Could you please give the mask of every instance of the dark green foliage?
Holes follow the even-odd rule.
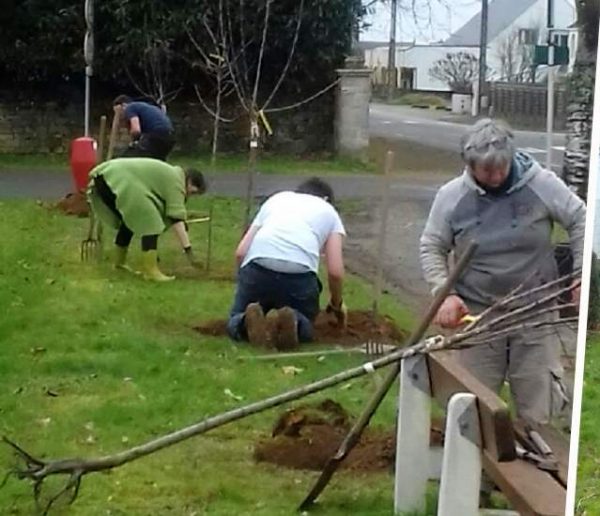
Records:
[[[578,15],[577,25],[582,29],[585,44],[591,51],[595,52],[598,41],[598,33],[600,17],[600,0],[578,0],[576,3]]]
[[[57,0],[50,2],[43,0],[25,0],[20,2],[10,1],[2,6],[0,18],[0,77],[9,84],[26,84],[40,82],[60,77],[65,78],[77,70],[83,60],[83,35],[85,28],[83,17],[83,1]]]
[[[192,84],[201,82],[201,71],[196,65],[201,57],[188,38],[188,29],[201,45],[211,53],[214,48],[202,23],[203,17],[216,32],[218,21],[218,0],[95,0],[95,84],[104,84],[111,92],[123,89],[135,94],[130,77],[139,79],[145,76],[144,58],[147,49],[158,43],[169,55],[172,83],[190,93]],[[26,0],[19,2],[9,0],[0,17],[0,88],[16,91],[41,90],[50,95],[61,91],[65,84],[81,84],[84,68],[82,47],[85,28],[83,17],[83,0]],[[335,67],[341,65],[351,46],[352,26],[361,19],[363,12],[360,0],[305,0],[301,31],[296,51],[284,89],[293,94],[300,90],[313,90],[332,81]],[[295,0],[278,0],[273,2],[265,56],[264,79],[261,83],[264,97],[277,80],[286,61],[294,32],[299,2]],[[240,9],[240,0],[225,0],[226,17],[236,38],[232,46],[234,50],[240,43],[240,26],[244,27],[244,39],[250,42],[246,49],[249,83],[253,80],[263,27],[266,0],[243,0],[244,9]]]

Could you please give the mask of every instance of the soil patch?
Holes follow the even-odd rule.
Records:
[[[320,313],[315,322],[315,330],[316,340],[322,342],[333,342],[351,345],[362,343],[368,340],[384,343],[402,343],[408,334],[397,326],[392,318],[388,316],[379,316],[375,319],[370,311],[350,311],[348,314],[348,321],[346,329],[338,327],[334,317],[323,312]]]
[[[352,346],[371,341],[386,344],[401,344],[408,334],[396,325],[393,319],[387,316],[379,316],[375,319],[372,313],[367,311],[349,311],[347,328],[339,328],[333,316],[324,312],[320,313],[315,322],[315,342],[336,344],[348,346]],[[194,327],[200,334],[212,336],[226,336],[226,320],[214,320]]]
[[[213,320],[206,323],[200,325],[194,326],[194,329],[203,335],[218,337],[219,336],[227,336],[227,331],[226,329],[227,321],[223,320]]]
[[[300,406],[286,411],[276,421],[270,438],[263,438],[255,445],[254,458],[257,462],[266,462],[293,469],[321,470],[337,450],[350,428],[351,422],[349,415],[342,406],[334,401],[328,399],[319,403]],[[363,472],[390,471],[394,468],[395,454],[395,435],[393,431],[378,431],[367,429],[363,434],[360,441],[342,464],[344,469]],[[439,430],[433,429],[431,443],[440,443]]]
[[[62,199],[54,205],[54,208],[65,214],[80,217],[87,217],[89,214],[89,208],[85,193],[78,192],[76,193],[69,193]]]

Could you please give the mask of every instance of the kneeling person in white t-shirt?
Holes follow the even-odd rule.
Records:
[[[287,349],[313,339],[313,322],[319,312],[319,298],[322,286],[317,275],[320,253],[324,253],[331,296],[327,309],[335,314],[340,324],[345,324],[346,310],[342,300],[342,287],[344,272],[342,246],[345,230],[339,215],[333,205],[333,191],[328,184],[317,178],[312,178],[300,185],[294,192],[286,191],[275,194],[264,203],[236,249],[236,260],[240,266],[235,297],[228,324],[228,333],[233,340],[248,340],[253,343],[268,344],[279,349]]]

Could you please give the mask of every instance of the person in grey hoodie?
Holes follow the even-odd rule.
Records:
[[[438,311],[435,322],[445,328],[458,328],[465,314],[477,315],[521,285],[525,291],[558,278],[557,264],[553,253],[552,232],[556,221],[568,232],[576,270],[581,270],[586,212],[584,203],[551,171],[544,169],[531,156],[515,149],[512,131],[507,126],[490,119],[482,119],[469,128],[461,143],[462,156],[466,166],[462,175],[442,186],[436,196],[420,241],[420,259],[425,278],[434,294],[448,278],[449,260],[452,252],[459,256],[470,241],[474,240],[478,247],[466,270]],[[518,332],[497,339],[487,344],[459,351],[463,364],[486,385],[497,393],[508,378],[518,417],[530,422],[547,423],[558,406],[564,405],[566,401],[559,355],[560,343],[554,332],[546,327]],[[573,301],[578,303],[579,287],[573,290]]]

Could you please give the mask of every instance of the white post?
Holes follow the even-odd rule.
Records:
[[[479,512],[479,499],[482,467],[481,456],[481,442],[478,412],[476,404],[476,396],[470,393],[460,393],[454,395],[448,404],[443,461],[438,506],[438,516],[477,516]]]
[[[548,52],[548,59],[549,63],[548,68],[548,77],[547,84],[548,82],[547,101],[547,123],[546,146],[546,167],[548,170],[552,170],[552,156],[553,134],[554,112],[554,102],[555,90],[554,86],[555,80],[554,76],[555,74],[554,66],[552,66],[553,61],[554,47],[549,45]]]
[[[473,117],[477,117],[479,113],[479,106],[480,102],[479,91],[479,83],[478,81],[474,81],[472,86],[473,98],[471,110],[472,111],[471,113]]]
[[[430,415],[430,387],[426,356],[414,356],[403,361],[401,370],[397,430],[394,505],[394,513],[398,514],[406,512],[423,512],[426,508],[426,491],[429,471]]]
[[[553,134],[554,112],[554,47],[552,39],[552,29],[554,25],[554,5],[553,0],[547,0],[547,31],[548,59],[548,73],[547,84],[548,88],[547,95],[547,121],[546,156],[546,168],[552,171],[552,146]]]
[[[90,75],[87,69],[90,68],[86,66],[85,89],[85,98],[84,103],[85,101],[84,112],[84,136],[88,137],[90,134]]]
[[[91,77],[93,74],[94,46],[94,9],[93,0],[85,0],[84,7],[86,30],[84,42],[85,78],[85,95],[84,118],[84,135],[87,137],[90,133],[90,87]]]

